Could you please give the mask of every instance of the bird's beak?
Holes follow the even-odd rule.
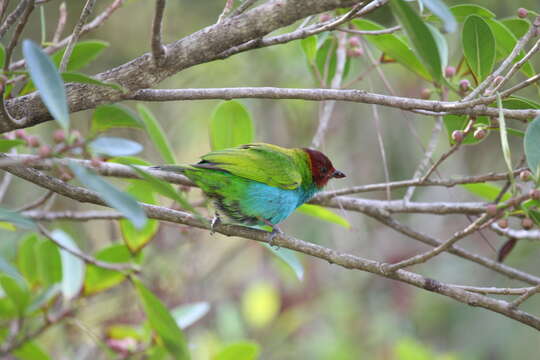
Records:
[[[334,178],[343,178],[347,176],[342,172],[337,170],[335,170],[332,176]]]

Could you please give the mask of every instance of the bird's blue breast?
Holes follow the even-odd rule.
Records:
[[[246,190],[246,196],[240,205],[243,213],[258,217],[263,217],[273,224],[277,224],[285,219],[299,206],[311,198],[316,191],[316,188],[308,189],[301,187],[292,190],[279,188],[271,186],[258,182],[250,182]]]

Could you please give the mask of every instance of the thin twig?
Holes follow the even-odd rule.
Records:
[[[162,34],[163,18],[165,6],[165,0],[156,0],[156,5],[152,28],[152,39],[151,44],[152,54],[155,64],[158,65],[162,64],[165,59],[166,52],[166,48],[162,45]]]
[[[419,164],[412,178],[417,178],[421,175],[432,160],[432,155],[435,150],[438,143],[439,136],[442,130],[443,126],[443,120],[441,116],[437,116],[433,127],[431,136],[425,151],[424,156],[422,160]],[[403,201],[407,202],[411,200],[413,195],[416,188],[415,186],[412,186],[407,189],[406,193],[403,198]]]
[[[220,23],[224,20],[227,15],[231,10],[233,6],[234,2],[234,0],[226,0],[225,6],[224,7],[221,13],[218,18],[217,22],[215,23]]]
[[[250,6],[254,4],[257,0],[244,0],[235,10],[231,12],[230,17],[233,17],[241,14],[247,10]]]
[[[15,210],[15,211],[20,212],[27,211],[33,209],[34,209],[42,205],[50,198],[55,194],[53,191],[47,191],[46,193],[34,201]]]
[[[82,29],[91,13],[96,2],[96,0],[87,0],[87,1],[81,13],[79,20],[75,26],[62,58],[59,68],[59,72],[63,72],[66,71],[67,65],[71,56],[73,50],[81,34]]]
[[[9,29],[16,21],[20,17],[21,17],[24,11],[31,2],[33,7],[34,1],[32,0],[22,0],[13,11],[7,16],[6,20],[1,23],[0,28],[0,40]],[[7,7],[7,2],[2,10],[3,12]]]
[[[17,45],[20,37],[28,21],[30,15],[34,8],[34,0],[28,0],[21,2],[26,4],[20,20],[15,29],[14,33],[10,42],[6,48],[5,52],[4,69],[3,67],[4,73],[8,71],[13,51]]]
[[[321,146],[328,128],[336,102],[332,100],[322,103],[322,110],[319,121],[319,125],[311,145],[314,148],[320,148]],[[340,35],[342,36],[338,36],[338,46],[336,52],[336,69],[335,74],[332,80],[331,87],[333,89],[340,89],[343,78],[343,75],[347,58],[346,50],[347,44],[347,38],[345,34]]]
[[[42,225],[38,223],[38,227],[41,234],[47,238],[55,244],[60,248],[79,258],[87,263],[104,269],[123,272],[139,272],[140,270],[139,266],[129,263],[113,263],[105,262],[98,260],[91,256],[80,251],[66,246],[60,242],[56,240],[48,230]]]
[[[65,1],[64,1],[60,4],[59,9],[59,16],[57,26],[54,33],[52,40],[52,44],[57,44],[60,40],[60,39],[65,27],[67,19],[67,9]]]
[[[521,295],[526,293],[536,287],[514,288],[509,288],[487,287],[480,287],[461,285],[449,285],[467,291],[481,294],[506,295]]]
[[[0,184],[0,203],[1,203],[5,196],[13,178],[12,174],[6,172],[4,175]]]
[[[523,294],[508,305],[510,309],[511,308],[515,309],[520,306],[520,305],[531,297],[539,292],[540,292],[540,285],[538,285],[534,287],[529,289]]]

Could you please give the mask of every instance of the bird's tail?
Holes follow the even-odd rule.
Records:
[[[186,170],[190,168],[190,166],[188,165],[183,165],[185,166],[179,165],[162,165],[158,166],[154,166],[150,167],[150,169],[157,170],[166,171],[175,173],[179,173],[183,174]]]

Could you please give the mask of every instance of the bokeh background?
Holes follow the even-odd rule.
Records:
[[[186,329],[194,359],[209,359],[223,344],[247,339],[260,345],[262,359],[446,359],[535,359],[540,351],[538,333],[532,329],[491,312],[468,306],[440,296],[366,273],[347,270],[316,259],[299,255],[306,271],[301,282],[288,267],[258,243],[170,224],[162,224],[160,230],[145,251],[142,276],[145,283],[171,308],[187,303],[206,302],[211,309],[203,318]],[[253,51],[187,69],[159,84],[163,88],[186,88],[264,86],[305,88],[318,87],[308,68],[299,43],[292,43]],[[38,340],[57,359],[106,358],[100,350],[100,338],[109,324],[139,324],[144,317],[131,284],[124,284],[80,303],[79,322],[56,326]],[[347,179],[331,182],[330,189],[385,181],[372,105],[337,103],[322,149],[346,175]],[[286,233],[302,239],[375,260],[394,261],[428,248],[360,214],[336,210],[353,225],[348,229],[295,213],[281,226]],[[83,38],[105,40],[111,45],[99,58],[83,71],[88,74],[94,74],[126,62],[148,51],[154,1],[130,0],[101,27]],[[251,112],[256,128],[256,140],[291,147],[309,146],[318,124],[319,104],[306,100],[241,100]],[[434,123],[434,118],[379,107],[380,125],[391,180],[408,179],[413,175]],[[179,160],[188,163],[210,150],[208,132],[209,118],[219,101],[156,102],[147,104],[160,120]],[[524,285],[453,256],[442,254],[428,263],[414,268],[418,272],[449,283],[483,286],[520,286]],[[168,0],[164,25],[164,41],[174,41],[215,22],[225,1],[196,1]],[[505,170],[498,134],[492,134],[479,145],[463,148],[440,168],[440,177]],[[73,235],[83,251],[92,252],[110,243],[122,241],[118,227],[103,221],[94,221],[84,224],[58,223]],[[401,215],[397,219],[443,240],[470,222],[463,216]],[[381,68],[396,94],[417,98],[427,85],[398,64],[384,64]],[[509,265],[538,274],[539,247],[533,242],[520,242],[506,261]],[[441,189],[417,189],[414,200],[474,201],[479,199],[459,188]],[[477,235],[461,240],[460,245],[484,256],[496,258],[496,250],[505,240],[486,230],[487,242]],[[502,18],[514,16],[518,7],[539,10],[537,0],[510,2],[485,0],[468,2],[484,6]],[[18,179],[5,200],[5,206],[17,206],[35,199],[43,191]],[[112,132],[145,144],[143,158],[153,163],[162,161],[143,131],[123,129]],[[365,79],[354,84],[355,88],[390,94],[376,71],[371,71]],[[1,232],[0,252],[7,257],[13,256],[19,234]],[[448,34],[451,65],[457,65],[461,51],[458,34]],[[88,132],[92,111],[73,114],[73,123],[83,134]],[[347,81],[362,73],[370,64],[368,56],[354,59]],[[49,38],[56,23],[59,1],[53,0],[46,8]],[[66,29],[71,29],[80,13],[83,1],[67,1],[69,20]],[[35,11],[24,37],[39,40],[39,14]],[[394,21],[386,6],[369,16],[373,20],[389,25]],[[56,125],[48,122],[28,130],[48,139]],[[90,208],[59,197],[53,209]],[[537,296],[522,306],[525,310],[538,314],[540,300]],[[521,139],[511,139],[514,159],[518,160],[522,155]],[[447,136],[443,132],[435,156],[448,149]],[[360,194],[368,198],[385,199],[384,192]],[[533,91],[522,93],[539,102],[538,94]],[[199,191],[191,190],[190,199],[200,199]],[[109,3],[99,0],[95,14]],[[403,195],[403,190],[391,193],[396,199]],[[445,1],[450,5],[464,2]],[[376,59],[380,55],[371,47]]]

